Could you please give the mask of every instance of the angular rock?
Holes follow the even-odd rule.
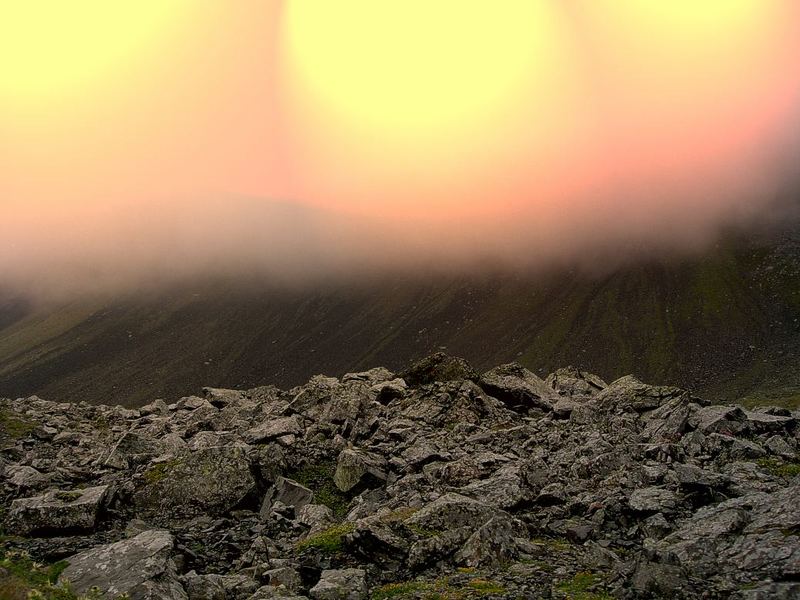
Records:
[[[557,370],[549,375],[545,380],[545,384],[562,396],[578,397],[583,396],[593,396],[607,387],[606,382],[596,375],[585,371],[581,371],[574,367],[565,367]]]
[[[634,490],[629,497],[629,504],[632,509],[639,512],[664,513],[668,513],[674,511],[678,504],[678,499],[675,493],[667,489],[655,487]]]
[[[746,414],[741,408],[734,406],[718,406],[714,405],[705,407],[695,412],[690,421],[691,426],[697,429],[706,435],[713,433],[729,435],[734,435],[742,431],[746,426],[747,418]]]
[[[447,493],[418,511],[408,519],[406,523],[432,531],[444,531],[465,526],[476,529],[498,514],[503,512],[489,505],[456,493]]]
[[[558,400],[556,392],[545,384],[545,382],[533,373],[515,362],[494,368],[480,376],[479,384],[485,392],[501,401],[513,410],[526,411],[531,408],[535,408],[546,411],[550,411]]]
[[[303,433],[303,428],[297,415],[287,416],[289,417],[275,418],[269,418],[261,424],[249,430],[246,434],[246,440],[250,443],[261,443],[288,435],[298,435]]]
[[[45,486],[49,483],[51,477],[40,472],[32,467],[23,465],[13,465],[6,468],[4,475],[7,484],[21,490],[31,490]]]
[[[227,600],[227,596],[223,582],[222,576],[217,574],[205,574],[199,575],[192,571],[181,578],[182,583],[189,600]]]
[[[368,384],[371,386],[382,384],[395,379],[395,375],[389,370],[383,367],[378,367],[365,371],[353,373],[348,373],[342,376],[342,382],[355,381],[363,382]]]
[[[161,443],[155,440],[133,432],[126,432],[120,438],[113,447],[103,462],[103,465],[109,467],[116,469],[127,469],[135,465],[144,464],[162,452],[163,447]]]
[[[399,375],[409,386],[417,386],[439,382],[444,382],[456,380],[478,380],[478,374],[464,359],[450,356],[443,352],[439,352],[417,362]]]
[[[385,405],[396,399],[404,397],[408,390],[408,386],[403,379],[398,378],[392,380],[374,384],[370,387],[370,391],[375,394],[375,400],[384,405]]]
[[[797,455],[797,453],[793,447],[782,437],[777,435],[773,435],[764,444],[766,448],[770,453],[786,459],[794,459]]]
[[[745,411],[747,425],[749,430],[758,434],[770,432],[774,432],[786,430],[793,428],[797,422],[794,418],[787,416],[774,415],[762,412],[754,411]]]
[[[368,593],[366,582],[366,573],[363,569],[334,569],[324,570],[318,583],[309,592],[311,597],[315,600],[366,600]]]
[[[291,567],[279,567],[265,571],[261,575],[262,579],[266,580],[271,587],[275,588],[280,587],[291,592],[296,592],[300,590],[302,586],[302,580],[297,570]]]
[[[372,484],[386,481],[385,461],[375,455],[366,452],[353,449],[345,449],[339,455],[333,481],[341,491],[348,492],[361,485],[368,486]]]
[[[68,567],[61,573],[59,581],[68,581],[76,593],[83,594],[95,587],[112,599],[126,593],[131,600],[188,600],[188,596],[178,580],[171,557],[174,540],[169,532],[162,530],[149,530],[129,539],[96,547],[68,558]]]
[[[335,522],[334,514],[330,508],[326,506],[318,504],[306,504],[296,511],[296,515],[298,522],[310,528],[311,534],[328,528]]]
[[[12,502],[6,524],[8,531],[15,534],[25,536],[37,533],[51,533],[75,530],[90,530],[95,528],[100,512],[109,492],[109,486],[104,485],[74,490],[59,490],[51,491],[41,496],[17,499]]]
[[[678,388],[665,386],[653,386],[645,384],[634,377],[629,375],[616,380],[594,396],[593,400],[599,406],[606,410],[616,410],[640,413],[656,409],[676,399],[686,396],[686,392]]]
[[[454,558],[456,563],[469,567],[498,567],[513,561],[518,557],[519,553],[516,537],[520,534],[524,534],[525,529],[522,524],[506,517],[500,516],[491,519],[475,531],[456,554]]]
[[[701,509],[675,532],[662,540],[658,547],[665,557],[677,559],[686,570],[698,577],[709,577],[713,575],[729,575],[741,581],[776,580],[794,580],[800,575],[800,504],[797,499],[800,487],[796,485],[770,494],[754,494],[730,500]]]
[[[146,514],[156,517],[169,518],[188,517],[205,514],[217,516],[223,514],[239,505],[256,492],[257,486],[245,448],[240,446],[227,446],[202,449],[163,463],[154,464],[144,473],[143,484],[137,491],[133,499],[135,506]]]
[[[459,488],[458,492],[464,495],[494,506],[504,509],[512,509],[524,502],[531,499],[531,491],[525,483],[519,467],[514,464],[500,469],[490,478],[472,483],[466,486]]]
[[[261,513],[262,517],[267,517],[272,506],[277,502],[279,502],[286,506],[293,507],[296,512],[313,501],[314,496],[311,490],[295,481],[281,476],[279,476],[274,485],[269,489],[264,498],[261,509]]]

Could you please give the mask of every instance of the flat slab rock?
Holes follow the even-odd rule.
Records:
[[[111,599],[126,593],[131,600],[154,600],[158,598],[180,600],[189,599],[175,575],[174,565],[170,557],[174,544],[173,536],[166,530],[149,530],[129,539],[96,547],[68,558],[69,565],[60,576],[59,582],[68,582],[76,593],[83,594],[95,587]]]
[[[95,527],[101,507],[109,491],[109,486],[104,485],[74,490],[54,490],[40,496],[16,499],[12,502],[5,528],[11,533],[23,536],[38,532],[60,532],[72,530],[88,530]]]

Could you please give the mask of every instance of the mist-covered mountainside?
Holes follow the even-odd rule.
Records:
[[[394,277],[300,289],[246,289],[227,284],[199,286],[101,301],[77,301],[48,306],[11,295],[0,301],[0,395],[17,397],[35,394],[49,398],[135,405],[156,397],[174,398],[196,391],[200,385],[245,388],[270,382],[286,387],[301,383],[314,373],[340,373],[379,365],[402,369],[411,359],[440,348],[469,359],[478,369],[513,360],[542,375],[566,363],[613,378],[631,373],[649,381],[677,383],[713,399],[796,404],[800,399],[800,238],[796,229],[777,235],[731,239],[700,256],[688,259],[652,261],[594,277],[566,271],[524,276],[501,275],[430,280]]]

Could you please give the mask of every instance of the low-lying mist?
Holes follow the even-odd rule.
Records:
[[[590,201],[524,208],[510,212],[458,213],[433,217],[334,210],[296,202],[240,197],[168,202],[158,205],[113,202],[7,210],[0,226],[0,281],[5,289],[46,298],[59,299],[83,295],[129,293],[214,278],[273,286],[346,285],[385,275],[419,276],[464,275],[509,271],[533,275],[549,268],[577,268],[589,274],[604,273],[637,261],[690,256],[703,252],[725,232],[770,228],[796,219],[798,206],[793,186],[780,187],[776,178],[763,183],[750,182],[725,194],[704,191],[701,185],[674,196],[623,191]]]
[[[508,5],[506,16],[484,24],[486,8],[455,2],[432,12],[424,2],[386,4],[348,2],[327,11],[335,21],[318,30],[315,12],[276,2],[214,8],[186,2],[186,26],[85,86],[40,70],[20,79],[53,86],[35,97],[20,96],[0,109],[0,286],[45,298],[143,291],[206,277],[291,286],[358,282],[374,276],[476,274],[494,270],[533,273],[561,266],[603,273],[633,261],[699,253],[726,231],[784,224],[796,210],[800,145],[800,11],[794,1],[676,2],[578,0]],[[527,26],[512,26],[514,14],[535,15]],[[425,34],[417,47],[397,47],[416,33]],[[472,42],[478,36],[498,43],[484,51]],[[345,35],[351,44],[332,54],[330,46]],[[513,32],[515,42],[499,43]]]

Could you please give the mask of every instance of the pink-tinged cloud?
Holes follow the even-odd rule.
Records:
[[[330,21],[331,39],[348,35],[358,58],[361,28],[370,60],[363,82],[347,53],[326,57],[325,46],[305,48],[310,10],[293,11],[287,3],[245,0],[223,6],[212,2],[187,3],[179,25],[85,89],[54,90],[51,100],[0,97],[0,286],[62,292],[134,288],[211,274],[236,273],[267,280],[305,281],[399,268],[469,269],[488,263],[527,268],[561,262],[604,263],[634,246],[644,253],[701,249],[725,226],[769,219],[792,176],[800,145],[800,7],[792,0],[710,0],[708,6],[677,0],[666,13],[648,0],[573,0],[542,4],[535,30],[548,36],[529,72],[483,113],[447,95],[447,86],[411,89],[406,103],[372,107],[364,99],[390,97],[368,86],[414,84],[414,69],[401,60],[420,61],[419,50],[380,47],[382,38],[405,39],[399,32],[375,33],[375,13],[357,12],[358,0],[348,0],[348,21]],[[476,27],[479,17],[442,12],[450,28]],[[467,75],[452,80],[468,91],[475,84]],[[476,74],[491,72],[491,64],[473,69]],[[413,29],[414,18],[395,20]],[[374,72],[385,55],[386,72]],[[469,64],[452,67],[469,75]]]

